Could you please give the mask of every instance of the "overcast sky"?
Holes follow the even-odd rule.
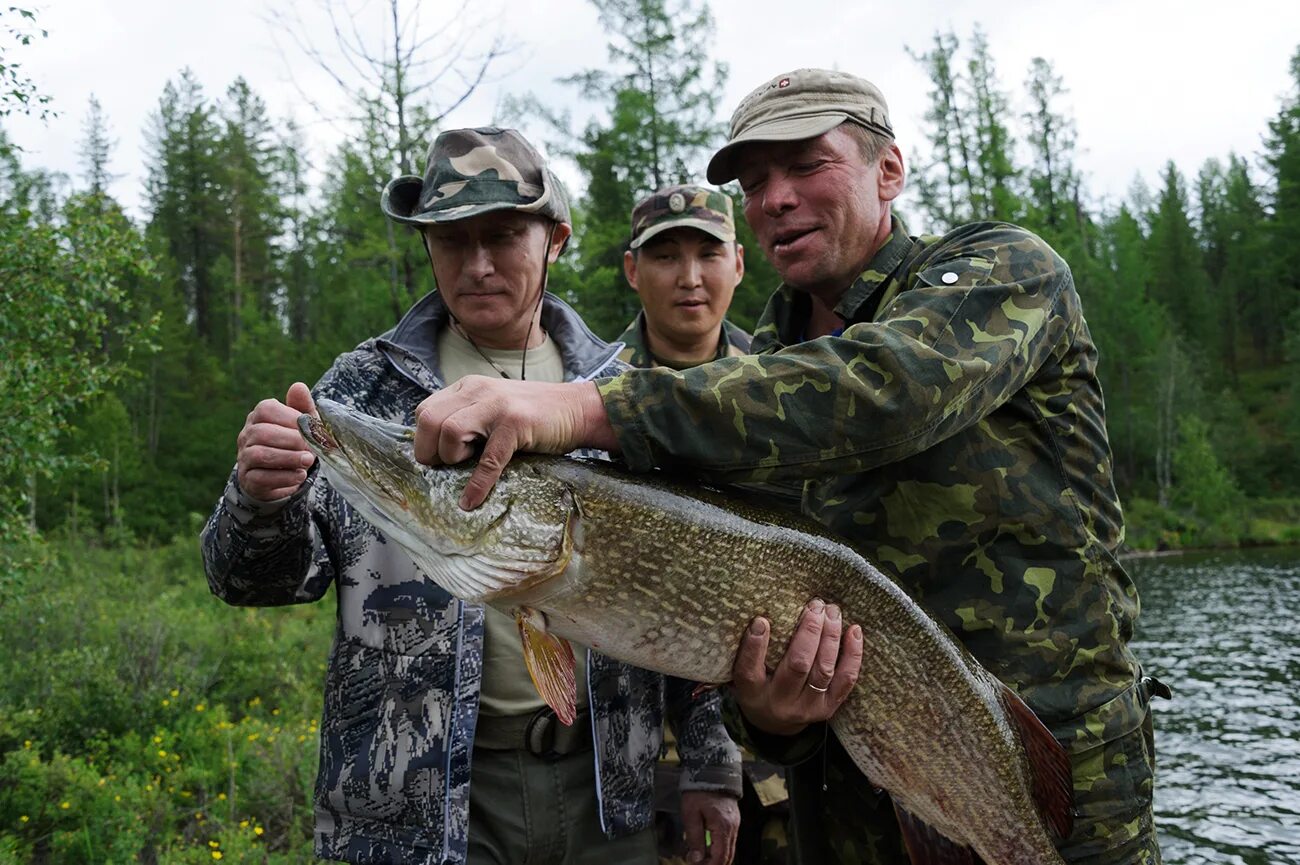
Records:
[[[1024,110],[1023,87],[1031,58],[1043,55],[1064,79],[1079,137],[1079,160],[1092,194],[1112,203],[1123,198],[1138,173],[1154,186],[1163,163],[1171,158],[1190,176],[1208,159],[1235,151],[1256,161],[1267,122],[1291,87],[1287,64],[1300,43],[1300,1],[1095,0],[1085,3],[1048,0],[867,2],[847,0],[713,0],[716,37],[713,56],[729,65],[730,77],[721,101],[723,120],[746,92],[773,75],[802,66],[834,67],[869,78],[883,89],[905,155],[920,141],[928,81],[904,48],[927,50],[937,29],[951,29],[965,39],[979,23],[988,36],[1001,84],[1013,95],[1015,113]],[[282,32],[268,24],[266,0],[58,0],[34,7],[49,36],[24,49],[5,44],[6,59],[20,62],[61,114],[44,124],[22,117],[3,120],[5,130],[27,151],[25,162],[69,173],[80,184],[77,147],[91,93],[99,98],[117,143],[110,169],[119,176],[110,191],[133,212],[139,213],[146,151],[145,126],[165,84],[188,65],[214,99],[242,74],[279,121],[293,117],[305,128],[309,160],[320,166],[340,133],[306,106],[300,87],[327,104],[338,104],[338,89],[298,52]],[[586,0],[471,0],[475,9],[499,10],[499,26],[518,49],[494,68],[494,77],[448,118],[447,126],[477,126],[492,121],[504,95],[531,91],[557,105],[572,104],[572,96],[553,79],[585,67],[607,65],[606,37]],[[384,25],[385,2],[352,0],[350,21],[369,33]],[[329,27],[310,2],[300,4],[316,43],[330,45]],[[460,3],[424,0],[420,11],[430,29]]]

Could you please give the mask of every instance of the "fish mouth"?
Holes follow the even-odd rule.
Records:
[[[301,414],[298,419],[298,427],[305,440],[316,449],[323,453],[327,453],[340,449],[339,443],[331,434],[325,423],[318,418],[307,414]]]

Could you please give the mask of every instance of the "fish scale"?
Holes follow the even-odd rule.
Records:
[[[1068,769],[1058,775],[1065,755],[1020,700],[976,661],[947,630],[861,555],[806,518],[760,506],[754,499],[623,471],[607,463],[556,457],[516,456],[482,508],[464,513],[457,504],[472,467],[426,467],[414,461],[410,431],[321,400],[321,421],[299,421],[309,445],[320,457],[327,478],[379,528],[405,548],[430,577],[453,594],[534,621],[540,613],[550,638],[566,638],[638,666],[703,683],[727,682],[741,637],[756,615],[772,622],[768,666],[776,666],[807,602],[814,597],[840,606],[844,621],[863,627],[864,660],[858,682],[829,725],[870,782],[890,792],[903,814],[910,847],[927,845],[925,831],[909,830],[911,818],[930,826],[958,848],[969,845],[989,865],[1055,865],[1062,862],[1036,804],[1033,772],[1024,742],[1048,751],[1059,772],[1049,780],[1048,793],[1069,796]]]

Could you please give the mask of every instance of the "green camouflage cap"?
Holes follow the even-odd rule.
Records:
[[[389,182],[382,194],[381,207],[385,214],[396,221],[417,226],[462,220],[492,211],[509,210],[536,214],[563,223],[571,222],[567,199],[559,182],[547,167],[543,158],[516,129],[482,128],[448,130],[438,135],[429,151],[424,178],[406,174]]]
[[[732,242],[736,238],[732,199],[722,192],[695,185],[675,185],[663,188],[638,202],[631,212],[631,249],[638,249],[653,237],[669,229],[683,227],[698,229],[724,242]]]
[[[720,184],[733,180],[738,176],[733,163],[737,148],[744,143],[758,141],[792,141],[813,138],[825,133],[847,120],[890,138],[894,138],[885,100],[879,89],[864,79],[842,72],[819,69],[799,69],[776,77],[760,86],[743,99],[731,118],[729,141],[711,158],[706,174],[709,183]]]

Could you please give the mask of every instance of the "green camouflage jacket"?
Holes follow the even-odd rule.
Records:
[[[1146,713],[1136,687],[1138,666],[1127,645],[1139,607],[1135,587],[1115,557],[1123,537],[1122,516],[1112,477],[1096,354],[1069,268],[1045,242],[1023,229],[1000,223],[970,224],[941,237],[910,238],[896,218],[891,237],[835,308],[846,324],[840,335],[802,341],[810,299],[783,286],[773,297],[755,332],[754,355],[724,359],[688,370],[632,370],[598,384],[625,459],[635,468],[682,466],[724,482],[805,480],[803,510],[857,546],[951,629],[986,667],[1020,694],[1070,750],[1084,750],[1137,729]]]
[[[616,341],[625,344],[618,356],[619,360],[632,366],[645,368],[661,365],[649,349],[645,331],[645,320],[644,311],[640,311]],[[750,350],[752,339],[745,331],[724,319],[717,352],[714,359],[742,356]]]

